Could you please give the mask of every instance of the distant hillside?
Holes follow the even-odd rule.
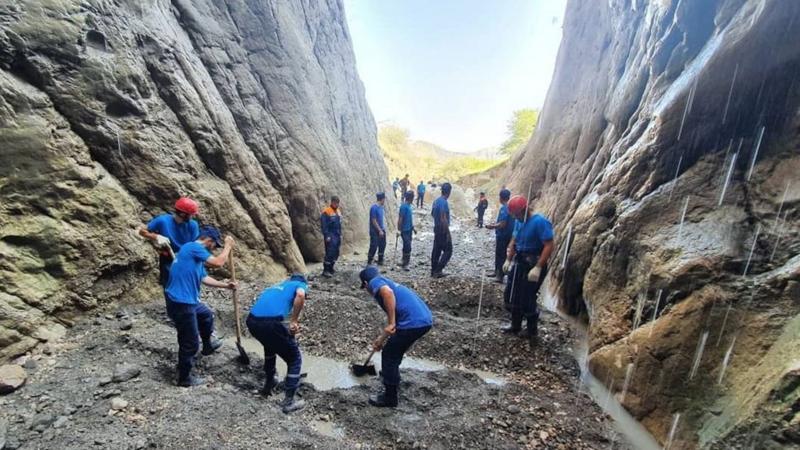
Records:
[[[432,180],[437,181],[454,180],[469,174],[481,172],[503,161],[503,159],[496,159],[477,156],[491,153],[487,150],[480,150],[475,153],[460,153],[449,151],[435,144],[429,142],[411,139],[408,130],[394,125],[381,125],[378,132],[378,142],[383,154],[391,179],[402,178],[405,174],[409,174],[410,178],[415,184],[422,180],[428,181]]]

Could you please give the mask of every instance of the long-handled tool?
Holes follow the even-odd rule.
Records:
[[[369,364],[375,352],[374,347],[365,361],[363,365],[353,363],[351,366],[351,371],[355,376],[359,377],[367,375],[376,375],[377,373],[375,368],[373,364]],[[379,339],[382,344],[388,339],[389,335],[384,331]]]
[[[233,298],[235,319],[236,339],[236,346],[239,353],[237,360],[240,363],[244,365],[249,365],[250,359],[241,343],[240,307],[238,297],[238,290],[234,289],[233,292]],[[236,283],[236,274],[233,253],[232,250],[229,256],[231,276],[232,282]]]

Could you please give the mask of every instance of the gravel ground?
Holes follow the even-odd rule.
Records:
[[[532,349],[525,340],[498,333],[506,317],[502,307],[502,287],[484,278],[480,321],[476,320],[483,273],[492,266],[493,234],[458,221],[454,229],[455,251],[446,279],[429,279],[429,254],[432,238],[427,209],[415,215],[418,230],[410,273],[387,265],[383,272],[418,291],[428,302],[435,315],[435,326],[409,353],[423,363],[439,365],[425,370],[402,369],[400,406],[396,409],[376,409],[365,404],[368,394],[379,387],[378,378],[367,378],[363,383],[323,391],[306,382],[300,391],[309,406],[289,416],[280,413],[276,398],[265,399],[255,392],[263,382],[262,355],[248,346],[252,362],[247,368],[236,363],[236,347],[227,344],[219,353],[199,360],[198,371],[207,384],[189,389],[174,386],[175,335],[165,318],[162,298],[145,305],[128,305],[97,313],[82,320],[59,343],[50,343],[18,361],[27,365],[29,376],[26,386],[0,399],[0,425],[7,420],[6,448],[132,448],[545,448],[562,449],[618,447],[610,420],[578,387],[579,369],[571,354],[576,334],[556,315],[543,312],[540,344]],[[333,280],[313,276],[299,340],[304,354],[330,358],[339,369],[368,355],[368,344],[380,333],[384,314],[358,286],[357,274],[365,261],[364,253],[344,257]],[[227,292],[206,290],[205,299],[217,313],[217,334],[229,341],[233,332],[233,308]],[[240,294],[246,310],[265,283],[243,283]],[[139,374],[126,381],[110,381],[115,369]],[[327,364],[303,366],[312,381]],[[393,241],[387,249],[387,261],[395,261]],[[501,384],[485,382],[486,377],[503,380]]]

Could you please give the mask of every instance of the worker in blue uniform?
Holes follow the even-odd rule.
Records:
[[[387,322],[382,335],[373,344],[373,350],[378,351],[382,350],[381,359],[381,371],[384,387],[383,392],[369,397],[369,404],[379,407],[396,407],[398,403],[398,387],[400,383],[400,365],[405,354],[417,340],[424,336],[433,326],[433,316],[427,305],[417,293],[407,287],[381,275],[377,267],[369,266],[360,272],[359,276],[364,289],[371,295],[386,314]]]
[[[341,243],[341,216],[339,210],[339,198],[336,196],[332,196],[329,205],[321,212],[321,230],[323,235],[325,246],[325,254],[323,264],[323,271],[322,275],[325,277],[331,277],[335,272],[334,266],[339,256]]]
[[[378,258],[377,265],[384,265],[384,254],[386,245],[385,222],[384,220],[385,214],[384,206],[385,202],[385,195],[382,191],[376,194],[376,202],[371,206],[369,216],[369,233],[370,241],[367,261],[367,265],[371,265],[377,251]]]
[[[515,221],[515,219],[509,214],[507,205],[512,193],[507,189],[502,189],[499,194],[500,206],[496,220],[493,224],[488,224],[486,228],[495,230],[495,236],[496,240],[495,251],[494,272],[489,276],[494,278],[497,283],[503,283],[504,279],[504,274],[502,268],[505,260],[507,247],[512,237]]]
[[[200,302],[200,293],[201,285],[220,288],[236,289],[236,283],[219,281],[207,275],[205,267],[223,267],[234,245],[233,237],[227,236],[224,241],[224,247],[219,255],[215,256],[210,252],[223,244],[219,230],[212,226],[204,226],[200,228],[198,239],[182,246],[171,266],[166,292],[167,300],[167,313],[175,325],[179,347],[178,356],[178,385],[185,387],[201,384],[203,380],[191,374],[195,358],[199,348],[199,341],[202,341],[202,355],[211,355],[221,346],[221,342],[213,338],[214,324],[213,312],[204,304]]]
[[[511,324],[503,329],[504,333],[519,334],[521,330],[522,318],[526,318],[527,328],[527,335],[532,346],[537,343],[539,314],[537,304],[537,297],[542,283],[547,275],[547,263],[554,246],[554,234],[551,222],[546,218],[529,210],[527,199],[519,194],[509,199],[508,208],[509,212],[516,220],[515,231],[507,250],[507,257],[502,269],[511,276],[505,288],[505,301],[511,312]]]
[[[434,222],[434,238],[431,256],[431,277],[438,278],[446,276],[442,271],[451,258],[453,250],[452,239],[450,232],[450,213],[448,199],[452,191],[452,187],[450,183],[444,182],[441,187],[441,196],[436,199],[433,203],[431,212]]]
[[[300,332],[300,315],[304,306],[308,287],[305,276],[296,273],[286,280],[267,288],[259,295],[246,320],[246,324],[252,336],[262,344],[264,349],[264,370],[266,378],[261,394],[269,397],[277,383],[276,376],[276,355],[281,357],[287,365],[287,373],[284,385],[285,396],[280,405],[285,414],[305,407],[305,401],[296,398],[301,375],[302,356],[295,336]]]
[[[412,248],[412,242],[414,229],[412,209],[414,194],[412,191],[407,191],[405,195],[404,201],[399,210],[397,226],[397,234],[401,237],[403,242],[402,253],[402,260],[401,267],[408,272]]]

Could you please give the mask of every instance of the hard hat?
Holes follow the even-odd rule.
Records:
[[[508,207],[509,213],[515,216],[520,216],[526,211],[527,201],[525,197],[520,195],[515,195],[510,199],[508,203]]]
[[[181,197],[176,201],[175,205],[175,209],[180,212],[190,215],[197,215],[199,211],[199,207],[197,203],[190,198],[186,197]]]

